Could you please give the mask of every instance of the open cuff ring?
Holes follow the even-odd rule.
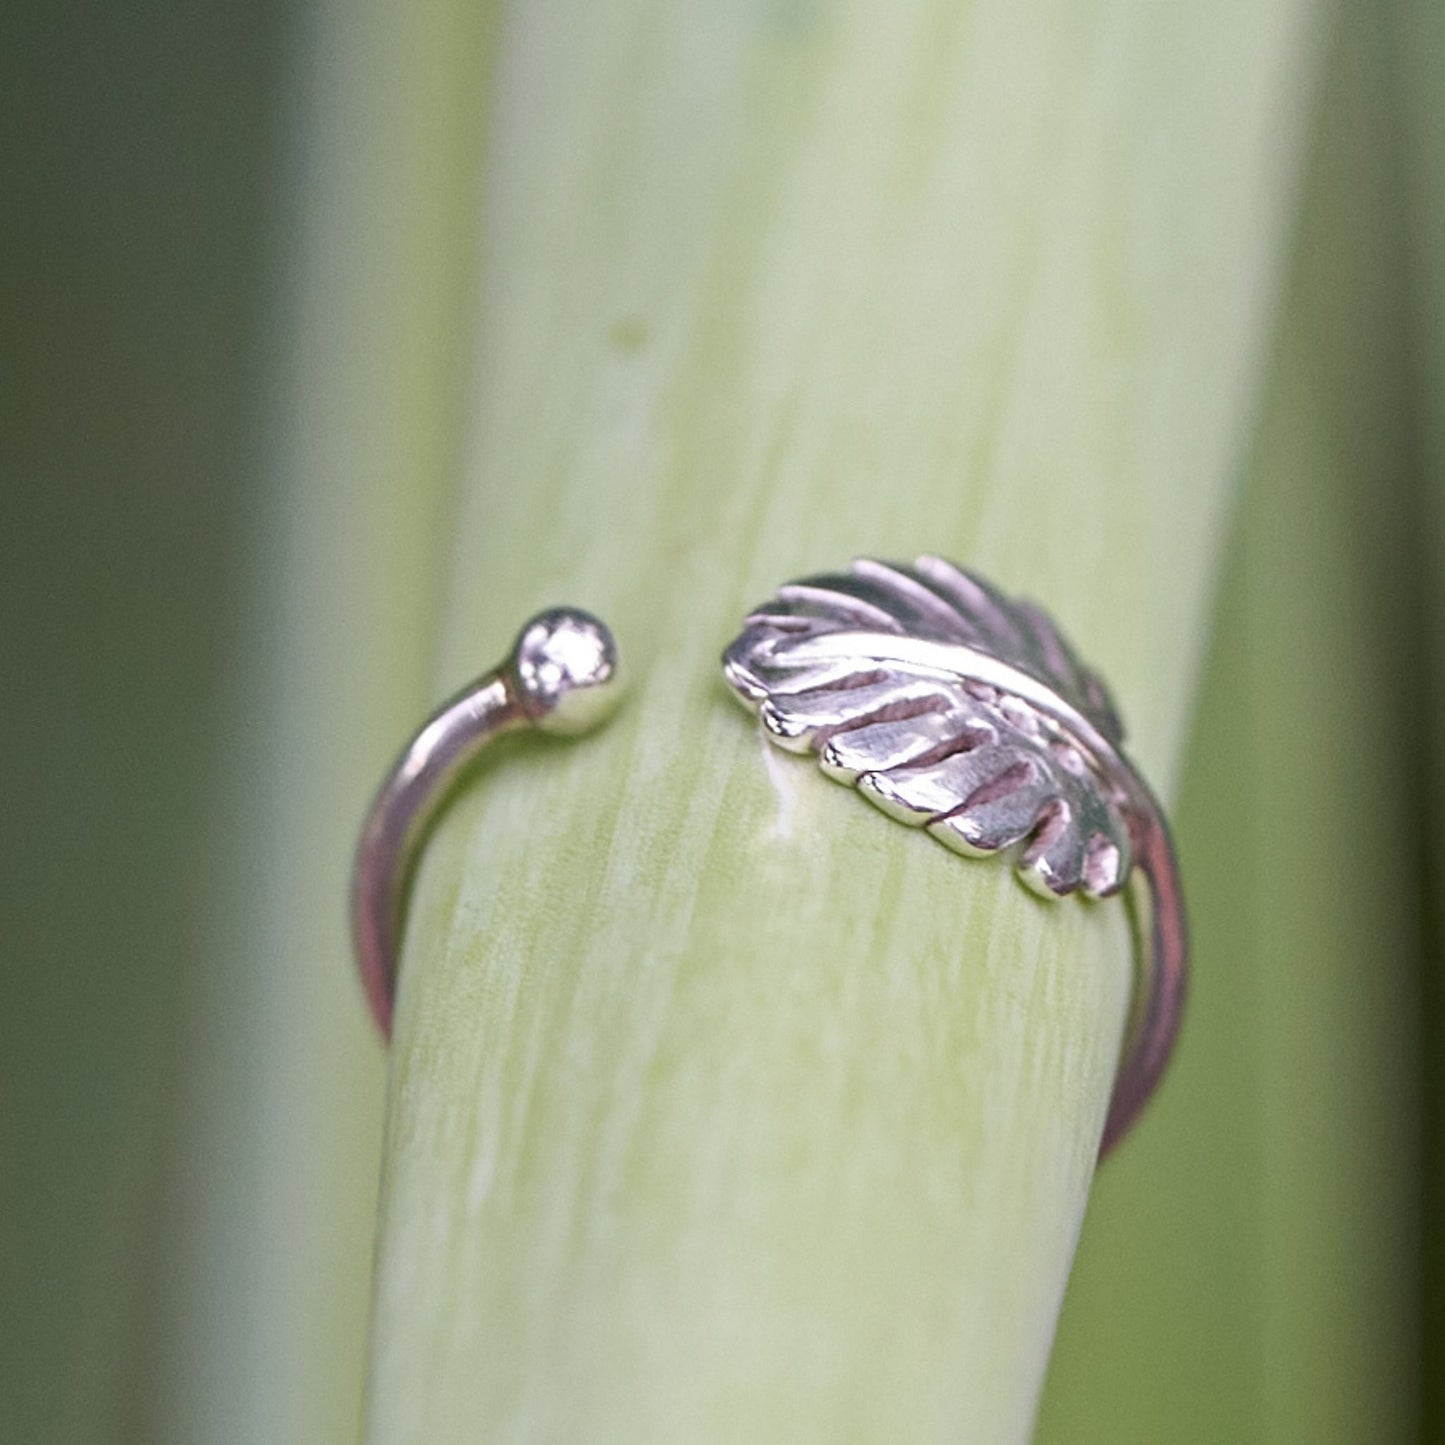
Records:
[[[847,570],[788,583],[751,615],[723,656],[723,674],[741,701],[757,712],[769,740],[792,752],[815,752],[826,775],[853,786],[881,810],[969,857],[1008,853],[1024,881],[1043,898],[1126,896],[1134,925],[1136,961],[1133,1003],[1101,1145],[1104,1154],[1126,1133],[1157,1085],[1177,1035],[1187,978],[1187,931],[1175,857],[1161,807],[1122,749],[1123,730],[1101,679],[1080,663],[1049,618],[1034,604],[1004,596],[980,578],[934,556],[907,566],[858,558]],[[555,609],[529,621],[505,662],[434,713],[410,742],[381,786],[364,826],[353,873],[352,926],[358,966],[376,1022],[389,1036],[400,940],[411,876],[424,838],[462,773],[494,737],[527,727],[575,736],[605,720],[619,699],[617,648],[605,624],[577,609]]]

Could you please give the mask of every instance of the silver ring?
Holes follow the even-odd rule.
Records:
[[[1175,857],[1161,807],[1122,749],[1123,729],[1102,681],[1079,661],[1049,618],[1035,604],[1005,597],[983,580],[937,557],[923,556],[910,566],[857,558],[846,571],[788,583],[750,617],[723,657],[723,673],[742,701],[758,713],[769,740],[793,752],[815,752],[825,774],[854,787],[883,811],[970,857],[1009,852],[1026,884],[1047,899],[1078,892],[1098,900],[1127,889],[1136,938],[1136,985],[1123,1053],[1104,1129],[1101,1155],[1120,1141],[1158,1085],[1178,1031],[1187,978],[1187,928]]]
[[[1187,976],[1187,931],[1175,857],[1161,808],[1122,748],[1123,730],[1101,680],[1078,661],[1051,621],[1034,604],[1006,598],[980,579],[941,559],[925,556],[906,566],[858,558],[847,571],[790,582],[751,616],[723,656],[723,674],[775,743],[793,752],[816,752],[824,773],[856,788],[879,808],[970,857],[1009,852],[1025,882],[1046,899],[1074,893],[1100,900],[1127,889],[1138,954],[1131,1016],[1100,1149],[1105,1154],[1123,1136],[1157,1086],[1177,1035]],[[412,874],[423,842],[463,773],[496,737],[529,728],[566,736],[587,732],[610,716],[621,694],[617,647],[606,625],[583,611],[563,607],[539,614],[524,627],[507,659],[429,717],[399,757],[372,802],[356,854],[352,883],[352,940],[367,999],[383,1035],[390,1037],[398,955]]]

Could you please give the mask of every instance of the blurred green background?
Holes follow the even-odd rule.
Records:
[[[206,1161],[252,1147],[243,1139],[195,1149],[193,1090],[238,965],[215,950],[213,918],[243,779],[260,550],[276,504],[267,494],[286,285],[288,136],[303,123],[294,70],[311,17],[305,6],[139,3],[11,4],[0,19],[0,619],[0,749],[7,761],[0,923],[4,992],[0,1154],[0,1440],[74,1442],[275,1438],[186,1396],[188,1208]],[[1441,762],[1445,619],[1445,19],[1424,0],[1343,7],[1326,32],[1289,280],[1229,558],[1177,827],[1197,924],[1198,985],[1176,1075],[1142,1134],[1098,1180],[1041,1412],[1046,1441],[1378,1441],[1445,1438],[1439,1228],[1442,1205]],[[265,1394],[264,1358],[238,1346],[234,1392]],[[381,1121],[362,1111],[353,1151],[363,1178]],[[245,1275],[268,1241],[241,1230],[232,1269]],[[346,1398],[321,1416],[340,1439],[356,1406]],[[325,985],[352,1007],[349,977]],[[344,1369],[317,1389],[347,1391]]]
[[[8,765],[0,901],[5,995],[0,1131],[0,1439],[20,1440],[154,1439],[161,1303],[173,1265],[179,1130],[186,1105],[186,1009],[204,960],[203,929],[228,729],[228,669],[241,641],[239,581],[255,531],[276,229],[284,13],[277,4],[15,4],[0,14],[0,465],[3,745]]]

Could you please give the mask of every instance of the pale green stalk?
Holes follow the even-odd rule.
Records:
[[[613,621],[632,664],[634,695],[608,732],[576,745],[518,744],[453,808],[428,850],[411,916],[393,1066],[369,1400],[371,1441],[1012,1441],[1027,1437],[1093,1165],[1125,1005],[1129,946],[1122,908],[1041,905],[1001,868],[964,863],[765,746],[717,682],[716,655],[744,611],[784,578],[864,552],[944,551],[1046,601],[1115,685],[1145,771],[1172,793],[1233,475],[1254,393],[1290,193],[1310,31],[1303,4],[1137,7],[778,5],[752,10],[613,2],[566,11],[516,6],[503,37],[485,173],[478,348],[443,680],[452,686],[500,654],[519,620],[543,602],[576,601]]]
[[[382,1109],[383,1055],[349,964],[344,908],[350,852],[370,788],[427,698],[442,538],[458,447],[458,392],[467,327],[458,320],[473,289],[473,191],[489,36],[487,14],[462,3],[398,5],[318,5],[298,43],[287,181],[289,224],[282,239],[272,488],[254,542],[250,646],[235,662],[235,770],[218,845],[218,925],[196,999],[188,1134],[162,1412],[164,1438],[180,1442],[348,1442],[356,1436]]]

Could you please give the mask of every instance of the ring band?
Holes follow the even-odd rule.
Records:
[[[390,1039],[398,958],[411,880],[422,845],[460,777],[497,737],[531,728],[557,735],[576,736],[591,730],[609,717],[620,697],[619,659],[615,642],[606,624],[578,608],[559,608],[540,613],[525,625],[505,661],[440,707],[420,728],[391,768],[375,796],[362,830],[352,872],[351,913],[354,952],[369,1005],[383,1036]]]
[[[1188,973],[1187,930],[1175,856],[1160,805],[1122,749],[1123,730],[1102,681],[1079,662],[1050,619],[1034,604],[1005,597],[979,578],[937,557],[925,556],[908,566],[857,558],[847,571],[790,582],[751,615],[723,657],[723,673],[743,702],[758,712],[769,740],[793,752],[816,752],[825,774],[855,787],[883,811],[971,857],[1010,851],[1025,882],[1047,899],[1079,891],[1098,900],[1128,888],[1137,959],[1131,1015],[1100,1148],[1106,1154],[1127,1132],[1159,1082],[1177,1035]]]

